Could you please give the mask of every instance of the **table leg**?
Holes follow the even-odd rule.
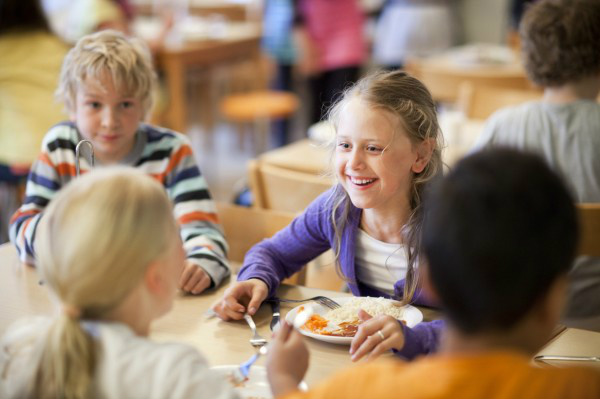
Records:
[[[165,118],[167,127],[181,133],[186,133],[187,129],[187,108],[186,104],[185,75],[186,71],[181,62],[177,59],[170,59],[165,66],[165,77],[167,82],[168,94],[168,104]]]

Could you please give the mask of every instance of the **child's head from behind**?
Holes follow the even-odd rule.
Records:
[[[559,177],[537,156],[506,149],[498,149],[477,153],[463,160],[435,187],[427,198],[423,242],[428,264],[429,279],[452,324],[466,335],[509,330],[523,320],[537,307],[557,281],[563,282],[574,258],[578,233],[575,208],[571,197]],[[551,317],[558,318],[562,303],[558,303]]]
[[[36,385],[31,387],[33,397],[89,397],[89,390],[94,373],[95,357],[94,339],[84,329],[81,320],[105,320],[118,321],[127,325],[137,334],[146,335],[152,320],[168,311],[172,305],[184,260],[183,249],[172,213],[172,206],[162,186],[150,177],[133,168],[115,167],[94,170],[73,181],[60,191],[47,208],[40,223],[36,245],[39,269],[43,280],[59,301],[62,308],[41,341],[39,364],[31,366],[36,375]]]
[[[138,285],[143,281],[149,266],[158,260],[168,260],[175,269],[183,265],[182,247],[172,213],[172,206],[162,186],[150,177],[132,168],[116,167],[95,170],[80,177],[61,190],[51,202],[42,220],[36,247],[39,255],[39,267],[45,281],[61,302],[69,309],[75,309],[81,318],[98,319],[115,308]],[[165,297],[163,306],[156,313],[164,313],[170,307],[176,288],[176,282],[168,281],[164,284],[173,283],[173,287]],[[179,275],[179,270],[173,270],[174,281]]]
[[[116,31],[105,30],[81,38],[64,59],[57,94],[63,101],[71,118],[84,138],[92,141],[100,161],[115,162],[123,158],[131,149],[135,141],[135,134],[139,125],[149,112],[152,105],[152,94],[156,79],[149,51],[141,41],[127,37]]]
[[[600,3],[596,0],[541,0],[531,6],[524,15],[519,28],[524,62],[528,75],[536,84],[546,87],[554,87],[578,81],[591,76],[600,76],[600,52],[597,47],[600,40]]]

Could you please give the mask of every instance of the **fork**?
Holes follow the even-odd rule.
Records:
[[[259,348],[267,344],[267,340],[263,337],[257,332],[256,326],[252,318],[249,314],[244,314],[244,316],[243,316],[253,333],[252,337],[249,341],[252,346],[256,348]]]
[[[248,377],[250,370],[251,366],[262,356],[267,354],[268,350],[268,345],[262,345],[259,349],[255,354],[250,357],[247,361],[241,364],[238,368],[234,370],[232,376],[235,381],[235,383],[239,384],[245,381]]]
[[[340,308],[341,306],[340,304],[330,298],[323,296],[316,296],[311,298],[303,299],[289,299],[277,298],[281,302],[296,303],[300,303],[310,301],[314,301],[328,308],[333,309]]]

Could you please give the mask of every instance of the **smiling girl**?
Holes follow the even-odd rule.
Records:
[[[213,307],[224,320],[238,320],[247,312],[254,314],[263,300],[272,296],[281,281],[327,250],[333,249],[339,273],[345,278],[352,293],[357,296],[382,296],[399,299],[406,303],[421,302],[416,271],[421,250],[419,241],[422,217],[421,199],[427,184],[442,172],[441,149],[442,139],[432,98],[423,84],[405,73],[399,71],[369,75],[348,90],[330,112],[330,119],[335,129],[333,165],[338,184],[318,198],[286,228],[273,237],[258,244],[248,252],[236,283],[225,292],[223,299]],[[390,317],[379,317],[369,320],[369,315],[361,312],[362,323],[351,347],[354,361],[368,353],[375,356],[389,349],[401,350],[402,356],[410,357],[433,350],[437,345],[438,324],[423,323],[412,330]]]

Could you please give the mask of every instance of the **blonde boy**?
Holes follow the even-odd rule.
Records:
[[[151,95],[156,79],[148,50],[142,43],[115,31],[103,31],[83,37],[67,55],[63,64],[57,95],[63,100],[71,120],[52,127],[43,139],[42,150],[29,175],[25,202],[11,219],[10,236],[23,262],[34,264],[36,228],[47,205],[61,188],[76,176],[75,147],[80,140],[89,140],[93,145],[97,167],[114,164],[129,165],[149,174],[161,183],[174,204],[174,215],[180,226],[180,232],[186,254],[186,264],[180,279],[180,286],[184,291],[197,294],[209,287],[219,285],[230,273],[226,258],[227,245],[219,226],[215,207],[204,179],[195,161],[190,144],[186,137],[178,133],[143,123],[152,105]],[[81,163],[82,173],[88,171],[91,166],[82,158]],[[140,219],[154,216],[139,214]],[[83,229],[86,221],[81,220]]]

